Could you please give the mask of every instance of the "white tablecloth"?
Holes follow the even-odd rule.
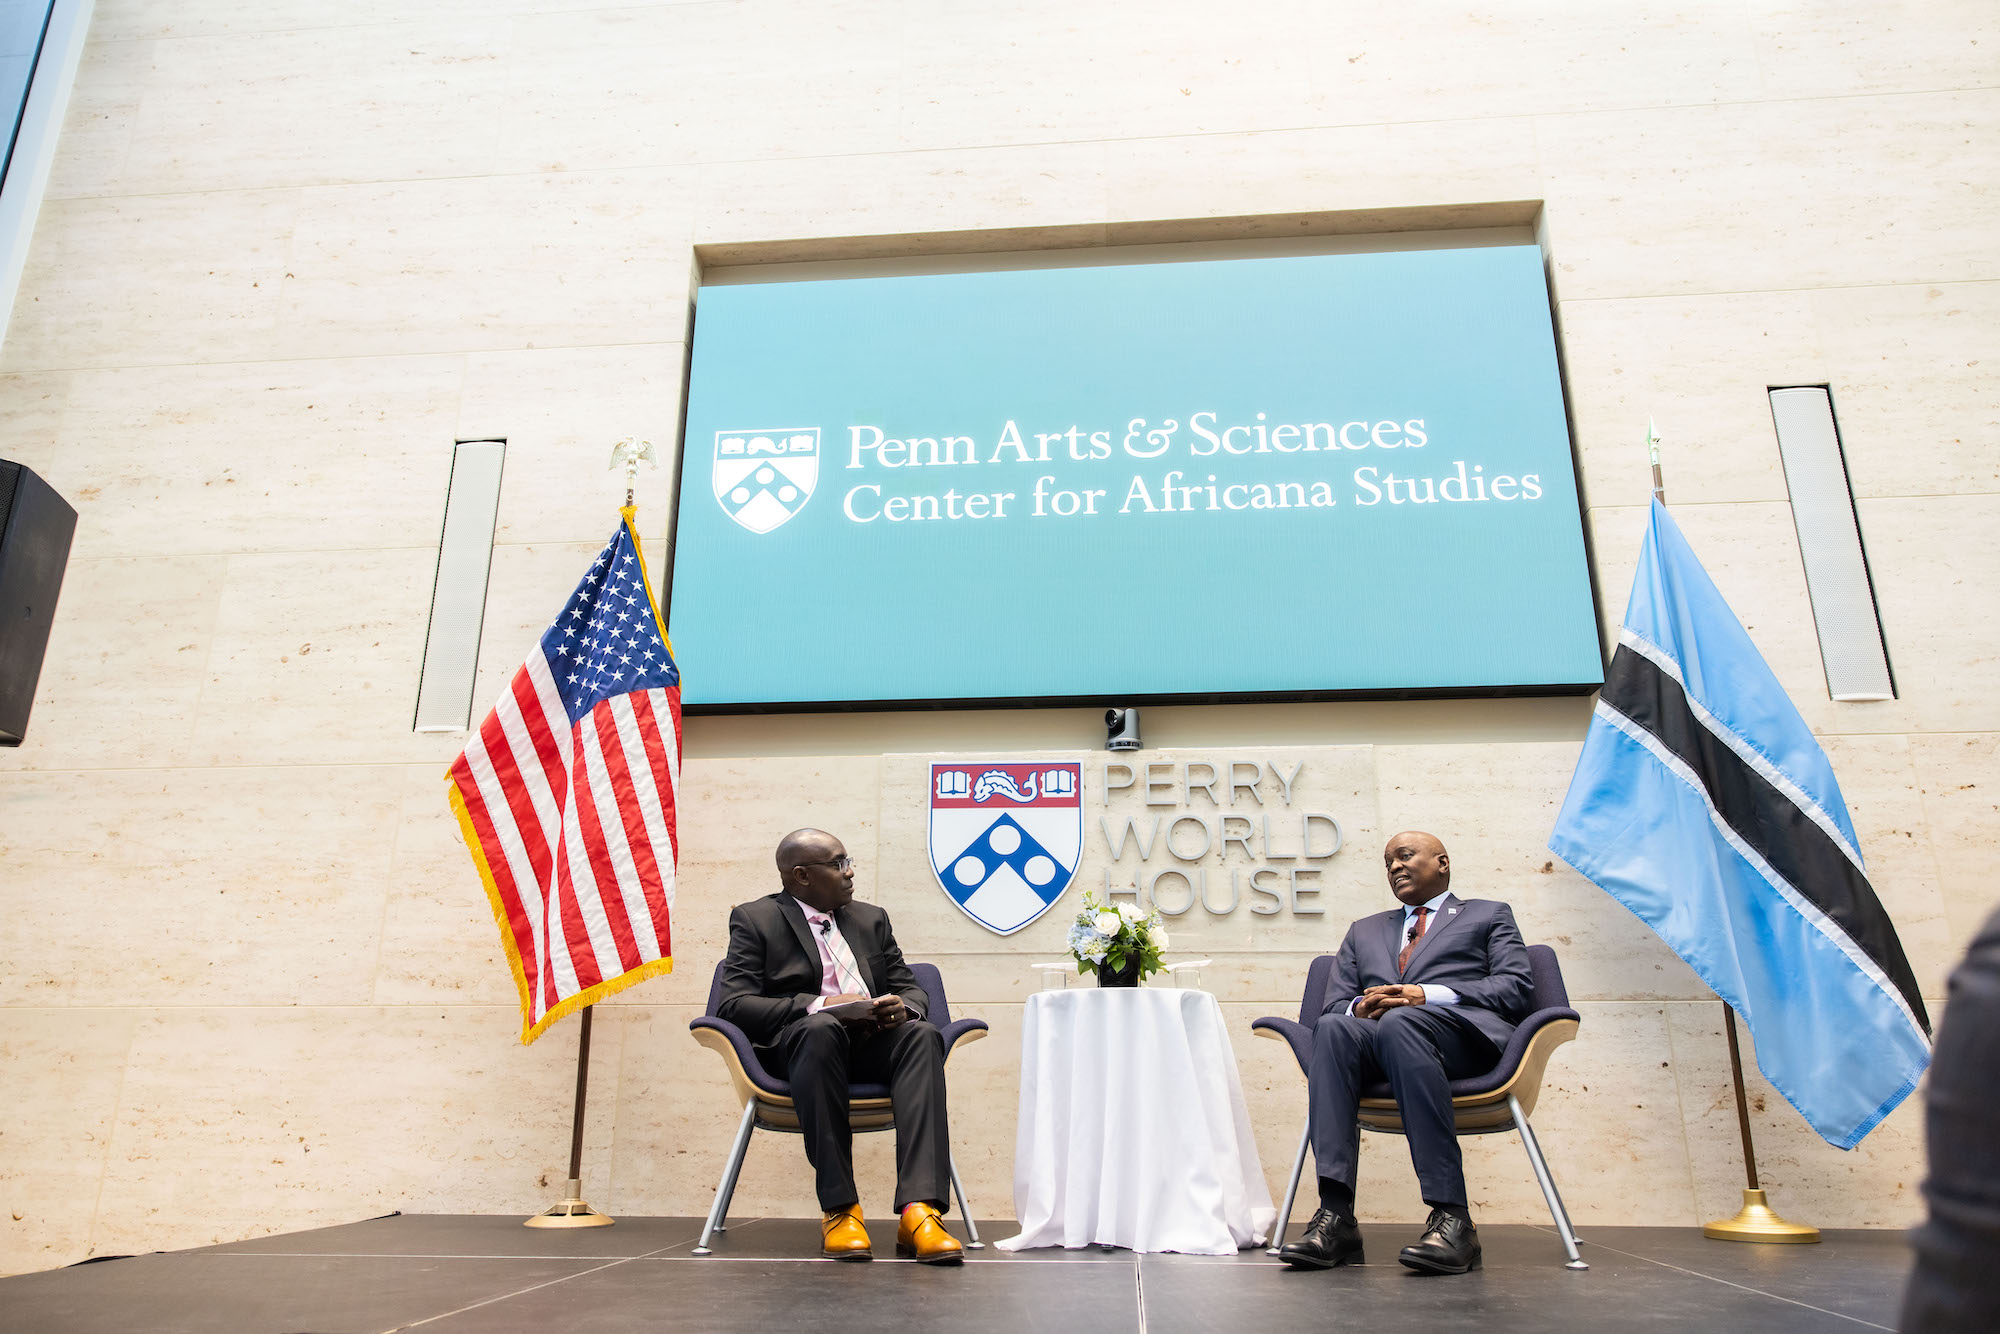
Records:
[[[1196,990],[1142,987],[1127,989],[1087,988],[1033,993],[1025,1007],[1014,1194],[1021,1235],[997,1242],[1001,1249],[1102,1244],[1149,1252],[1224,1254],[1264,1242],[1277,1217],[1262,1171],[1221,1006],[1211,994]]]

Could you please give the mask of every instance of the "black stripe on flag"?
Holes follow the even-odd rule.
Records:
[[[1894,926],[1866,877],[1838,844],[1787,795],[1770,783],[1695,716],[1680,683],[1645,656],[1622,644],[1616,651],[1600,698],[1653,736],[1696,774],[1721,818],[1782,877],[1827,916],[1893,982],[1928,1035],[1930,1029],[1926,1008]]]

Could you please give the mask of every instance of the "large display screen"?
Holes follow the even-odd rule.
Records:
[[[690,710],[1012,701],[1089,701],[1575,692],[1600,684],[1602,661],[1541,256],[1532,244],[717,285],[698,295],[673,544],[669,622]]]

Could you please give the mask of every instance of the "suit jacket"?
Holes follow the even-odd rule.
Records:
[[[783,891],[731,908],[729,946],[724,962],[718,1017],[740,1026],[756,1046],[771,1046],[784,1028],[806,1016],[809,1008],[821,995],[822,962],[800,901]],[[904,960],[883,909],[858,900],[832,913],[836,926],[849,945],[869,995],[898,994],[917,1019],[927,1018],[927,997]]]
[[[1495,900],[1461,900],[1453,894],[1433,914],[1404,971],[1397,971],[1404,921],[1403,906],[1356,920],[1351,926],[1339,950],[1323,1013],[1341,1013],[1368,986],[1398,983],[1434,984],[1451,987],[1460,997],[1457,1008],[1499,1048],[1503,1048],[1532,1003],[1532,981],[1528,954],[1509,905]]]

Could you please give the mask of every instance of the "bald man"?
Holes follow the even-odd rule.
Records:
[[[1295,1268],[1329,1268],[1363,1261],[1363,1246],[1355,1214],[1358,1090],[1386,1079],[1398,1103],[1412,1160],[1430,1214],[1419,1241],[1399,1252],[1400,1263],[1423,1274],[1458,1274],[1480,1266],[1480,1246],[1470,1216],[1448,1082],[1491,1071],[1517,1024],[1529,1012],[1532,988],[1528,954],[1507,904],[1489,900],[1462,900],[1450,893],[1451,862],[1442,842],[1430,833],[1406,831],[1389,839],[1383,854],[1388,884],[1400,907],[1353,922],[1340,948],[1324,1009],[1316,1024],[1308,1073],[1310,1127],[1319,1181],[1320,1205],[1300,1239],[1283,1247],[1281,1257]]]
[[[866,1261],[872,1254],[853,1176],[849,1081],[888,1084],[896,1123],[898,1254],[929,1264],[959,1264],[964,1254],[939,1217],[948,1203],[949,1154],[942,1036],[926,1019],[927,997],[906,965],[883,909],[854,899],[854,864],[839,839],[822,831],[803,828],[784,837],[776,852],[780,892],[732,908],[718,1015],[745,1030],[767,1069],[788,1079],[822,1211],[822,1253],[830,1259]]]

